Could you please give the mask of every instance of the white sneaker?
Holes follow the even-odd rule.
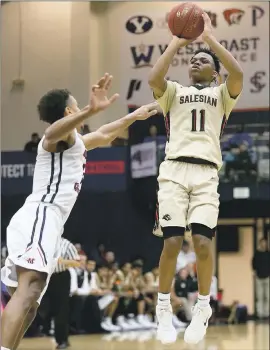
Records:
[[[156,321],[154,321],[151,319],[153,318],[148,315],[145,315],[144,317],[149,326],[149,328],[154,329],[158,328],[157,327],[157,325]]]
[[[112,321],[112,319],[111,318],[107,318],[106,321],[107,324],[110,328],[112,332],[119,332],[121,329],[121,327],[113,324]]]
[[[210,306],[210,305],[206,307],[199,307],[197,303],[192,309],[192,319],[190,324],[187,328],[184,335],[184,339],[186,343],[191,344],[196,344],[201,341],[204,337],[206,333],[208,326],[209,319],[211,318],[212,314],[212,310]]]
[[[165,308],[158,305],[157,305],[156,309],[156,313],[158,321],[157,338],[159,340],[164,344],[168,344],[173,343],[175,342],[177,338],[177,334],[176,330],[173,325],[172,320],[173,314],[171,305]]]
[[[131,327],[132,330],[136,330],[141,329],[143,328],[142,324],[141,324],[138,322],[137,321],[134,317],[135,316],[131,317],[130,317],[126,319],[127,324]]]
[[[106,331],[111,332],[111,328],[110,327],[107,323],[107,320],[105,320],[101,322],[101,328]]]
[[[132,326],[127,323],[127,321],[124,316],[120,316],[118,317],[116,322],[119,327],[124,331],[129,331],[135,328],[132,327]]]
[[[145,315],[138,315],[137,318],[137,322],[142,326],[141,328],[145,329],[149,329],[153,328],[153,326],[151,322],[149,321]]]
[[[179,320],[177,316],[175,315],[174,314],[172,318],[173,326],[176,328],[183,328],[187,327],[187,323],[185,323]]]

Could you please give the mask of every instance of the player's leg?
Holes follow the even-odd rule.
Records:
[[[30,270],[17,266],[18,286],[15,292],[12,296],[10,300],[2,314],[1,331],[1,345],[8,349],[13,349],[15,344],[18,338],[18,332],[23,326],[23,324],[26,319],[27,315],[32,307],[34,307],[42,292],[45,286],[46,282],[46,274],[36,271]]]
[[[119,299],[116,295],[113,300],[104,311],[104,315],[105,317],[103,323],[103,327],[104,325],[106,326],[101,328],[104,328],[105,330],[114,331],[119,331],[122,329],[119,327],[114,325],[113,322],[113,318],[118,307],[119,301]]]
[[[23,337],[27,331],[34,320],[37,314],[37,310],[39,306],[39,305],[37,302],[29,311],[18,334],[12,350],[16,350],[18,347]]]
[[[21,340],[28,329],[32,323],[36,316],[38,306],[40,305],[36,304],[35,306],[30,309],[23,323],[21,328],[18,332],[15,343],[14,342],[13,350],[16,350],[18,347]],[[12,297],[16,290],[16,289],[17,288],[7,287],[9,294]]]
[[[209,295],[211,284],[214,268],[214,257],[212,244],[213,230],[206,226],[201,224],[194,223],[191,225],[193,234],[192,236],[194,248],[196,255],[196,261],[199,291],[199,300],[203,300],[205,295],[207,297],[207,301],[210,302],[210,297]]]
[[[204,169],[200,172],[199,166],[195,166],[197,174],[199,178],[190,195],[190,204],[188,216],[188,221],[191,227],[194,247],[196,255],[196,260],[199,291],[198,299],[193,310],[193,315],[191,323],[185,333],[185,341],[189,343],[195,344],[202,340],[206,333],[208,322],[212,314],[212,310],[210,306],[210,289],[212,278],[214,271],[214,257],[213,253],[212,240],[218,217],[219,197],[217,192],[218,182],[217,173],[215,169],[210,168]]]
[[[175,273],[177,258],[181,249],[186,225],[186,218],[189,198],[187,192],[184,187],[180,186],[177,182],[159,178],[159,190],[158,194],[160,225],[162,230],[164,241],[163,251],[160,258],[159,269],[159,289],[157,307],[158,330],[157,331],[159,340],[163,343],[171,343],[176,340],[177,334],[172,322],[173,314],[171,305],[170,294]],[[171,166],[172,174],[175,170],[175,163]],[[178,179],[182,174],[178,172]],[[177,166],[181,164],[176,164]]]

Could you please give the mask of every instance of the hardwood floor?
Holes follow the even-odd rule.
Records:
[[[163,346],[155,338],[155,331],[133,332],[122,333],[118,334],[97,335],[70,337],[71,347],[67,348],[70,350],[155,350],[162,350],[166,349],[173,350],[258,350],[269,350],[269,324],[256,324],[251,322],[246,325],[228,326],[214,326],[210,327],[205,340],[195,346],[187,345],[183,340],[183,332],[179,332],[178,339],[176,343],[170,346]],[[50,350],[55,349],[55,345],[52,339],[48,338],[38,338],[34,339],[24,339],[18,350]]]

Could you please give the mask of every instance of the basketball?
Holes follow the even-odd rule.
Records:
[[[169,14],[168,19],[168,25],[170,30],[172,34],[180,38],[189,39],[194,39],[200,36],[204,29],[204,21],[202,16],[203,10],[198,6],[192,3],[188,2],[181,4],[174,7]]]

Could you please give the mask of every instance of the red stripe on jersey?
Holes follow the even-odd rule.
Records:
[[[165,117],[165,125],[167,137],[168,142],[169,142],[170,136],[170,113],[169,111]]]
[[[222,137],[224,130],[226,126],[227,122],[226,116],[224,114],[222,121],[220,133],[220,139]]]

